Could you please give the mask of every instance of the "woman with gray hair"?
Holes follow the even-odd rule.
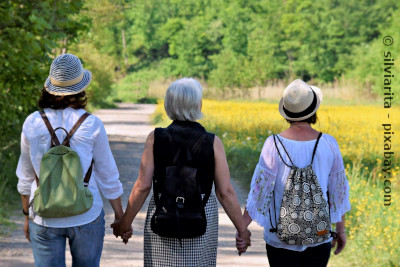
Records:
[[[133,220],[142,206],[153,185],[153,194],[148,209],[144,231],[144,266],[216,266],[216,260],[218,240],[218,209],[216,199],[212,189],[214,183],[216,195],[238,232],[238,236],[250,246],[250,233],[247,229],[242,219],[241,210],[234,190],[230,182],[230,176],[223,145],[221,140],[213,134],[208,132],[196,121],[202,117],[202,88],[199,82],[191,78],[184,78],[173,82],[167,90],[164,105],[168,116],[173,122],[166,128],[157,128],[148,135],[141,161],[139,175],[130,196],[126,211],[121,221],[112,225],[115,235],[124,237],[124,233],[129,231]],[[245,248],[238,252],[243,253]]]

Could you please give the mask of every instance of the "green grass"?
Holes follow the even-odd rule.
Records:
[[[400,214],[398,211],[398,202],[400,191],[398,185],[394,185],[392,189],[392,206],[385,206],[383,201],[384,187],[382,182],[373,178],[371,173],[364,170],[357,164],[353,168],[348,170],[347,175],[350,186],[350,197],[352,208],[350,212],[346,215],[347,243],[345,250],[339,255],[331,255],[330,266],[400,266]]]

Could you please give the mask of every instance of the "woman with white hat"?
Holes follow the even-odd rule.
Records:
[[[289,127],[280,134],[269,136],[266,140],[253,176],[245,210],[243,217],[247,225],[254,221],[265,228],[264,235],[270,266],[326,266],[329,259],[331,248],[338,244],[334,254],[340,253],[346,245],[346,239],[344,214],[350,210],[349,193],[349,186],[345,174],[342,157],[336,140],[330,135],[320,133],[311,127],[317,120],[317,112],[322,100],[322,93],[320,89],[297,79],[290,84],[285,90],[279,104],[279,113],[289,122]],[[246,247],[240,238],[237,238],[237,246],[242,249]],[[336,223],[336,233],[330,230],[331,223]]]
[[[99,118],[86,112],[85,108],[87,101],[85,90],[90,83],[92,78],[91,72],[83,68],[80,59],[71,54],[62,54],[51,63],[50,74],[46,81],[38,103],[41,112],[36,111],[28,116],[24,123],[21,135],[21,153],[16,173],[19,179],[18,184],[18,190],[21,196],[25,218],[24,232],[26,237],[31,243],[35,262],[35,266],[65,266],[65,245],[68,238],[73,266],[99,266],[102,251],[105,228],[103,205],[100,193],[109,200],[114,211],[116,220],[120,219],[123,214],[120,197],[123,193],[122,186],[119,180],[119,173],[111,151],[103,124]],[[36,214],[32,205],[35,191],[42,186],[44,169],[41,176],[41,163],[43,156],[54,144],[65,143],[61,140],[68,140],[70,148],[78,154],[82,173],[85,177],[86,187],[86,196],[91,195],[90,203],[83,213],[65,217],[58,214],[47,216]],[[68,134],[68,139],[66,132],[57,130],[58,126],[64,128]],[[77,178],[82,187],[84,178]],[[71,185],[70,184],[57,188],[61,190]],[[67,214],[68,210],[57,211]],[[54,193],[48,197],[55,197]]]

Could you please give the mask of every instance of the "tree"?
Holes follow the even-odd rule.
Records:
[[[0,2],[0,134],[0,166],[15,166],[15,155],[9,151],[14,151],[17,146],[24,118],[36,108],[36,103],[48,74],[49,68],[52,58],[60,53],[60,43],[65,40],[72,42],[77,37],[78,32],[87,29],[83,24],[73,19],[72,16],[81,10],[83,1],[65,1],[47,0],[39,1],[8,0]],[[0,175],[0,181],[14,176],[3,169]]]

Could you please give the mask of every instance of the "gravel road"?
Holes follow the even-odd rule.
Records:
[[[120,172],[120,178],[124,188],[124,193],[122,197],[123,207],[125,208],[132,187],[137,177],[140,160],[146,138],[149,132],[153,130],[150,121],[150,116],[155,110],[155,105],[135,104],[120,104],[117,109],[104,109],[94,112],[103,122],[108,134],[111,148]],[[101,266],[143,266],[143,229],[149,197],[133,222],[134,236],[126,246],[113,236],[109,226],[113,220],[113,212],[108,202],[104,201],[104,207],[106,215],[106,232],[101,262]],[[268,266],[262,232],[262,228],[253,223],[249,226],[252,233],[252,245],[245,254],[239,257],[236,252],[235,243],[235,229],[221,207],[219,207],[219,241],[217,261],[217,266]],[[23,223],[23,218],[20,214],[20,209],[10,215],[17,225],[16,230],[10,230],[10,236],[0,238],[0,266],[11,266],[15,267],[34,266],[33,257],[30,245],[24,238],[22,229]],[[247,193],[232,179],[233,184],[243,209],[245,204]],[[67,266],[71,266],[71,258],[67,248],[66,258]]]

